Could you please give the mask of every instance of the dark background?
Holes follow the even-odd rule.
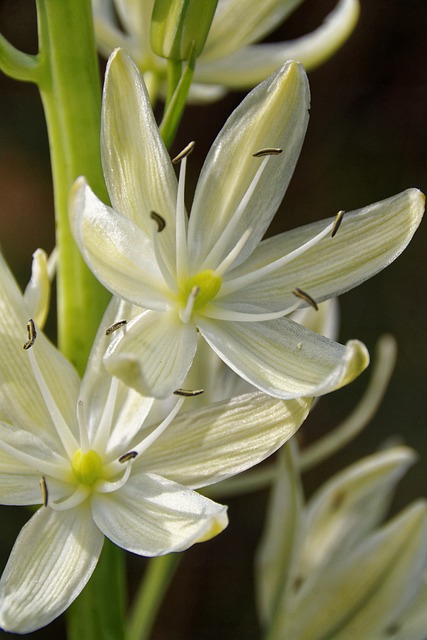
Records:
[[[310,74],[312,97],[311,121],[300,161],[272,231],[276,232],[331,215],[340,209],[350,210],[389,196],[413,186],[426,190],[427,104],[426,56],[427,6],[424,0],[362,0],[361,20],[350,40],[334,58]],[[363,435],[334,459],[307,475],[307,494],[332,472],[372,451],[387,438],[397,435],[420,453],[420,461],[403,483],[394,508],[427,493],[426,380],[426,228],[422,225],[410,246],[390,268],[342,298],[341,342],[356,337],[364,341],[372,353],[378,336],[387,331],[396,336],[399,346],[398,365],[382,407]],[[261,532],[267,493],[262,492],[229,501],[230,526],[219,538],[188,551],[168,596],[153,638],[157,640],[251,640],[259,637],[252,588],[252,556]],[[0,245],[22,286],[28,281],[32,253],[39,245],[49,251],[53,248],[53,212],[48,149],[43,114],[36,88],[0,76]],[[210,144],[231,110],[239,103],[242,95],[230,94],[227,98],[206,108],[189,107],[176,144],[178,150],[193,138],[198,143],[189,163],[193,172],[188,183],[194,182]],[[323,399],[304,427],[305,438],[313,438],[337,424],[352,409],[370,376],[367,372],[355,384]],[[35,53],[34,6],[27,0],[0,0],[0,29],[25,50]],[[307,0],[272,38],[289,39],[314,29],[336,3],[325,0]],[[25,510],[4,507],[0,513],[0,564],[4,564],[19,528],[29,515]],[[66,637],[60,621],[32,635],[35,639]],[[137,582],[145,561],[132,556],[128,562],[132,584]],[[14,636],[0,632],[0,638]]]

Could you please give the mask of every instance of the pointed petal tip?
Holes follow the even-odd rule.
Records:
[[[368,350],[364,344],[358,340],[350,340],[346,345],[346,353],[342,365],[342,373],[337,385],[337,389],[350,383],[364,371],[368,367],[370,359]]]
[[[211,518],[211,520],[206,523],[206,526],[203,532],[200,536],[195,542],[199,543],[207,541],[217,536],[227,527],[229,522],[227,512],[227,507],[223,506],[221,511]]]

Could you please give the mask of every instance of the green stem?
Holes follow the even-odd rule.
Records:
[[[149,562],[147,569],[135,599],[131,616],[130,616],[125,635],[126,640],[148,640],[159,609],[162,603],[164,595],[172,579],[180,561],[182,554],[173,553],[168,555],[152,558]]]
[[[87,268],[82,259],[71,235],[68,217],[68,199],[71,186],[78,175],[85,175],[97,195],[103,199],[107,199],[101,166],[99,145],[101,96],[90,0],[37,0],[39,31],[39,85],[48,128],[53,178],[58,255],[59,259],[57,280],[58,298],[58,341],[60,350],[73,362],[82,375],[85,368],[89,351],[103,311],[106,305],[108,295]]]
[[[68,633],[69,640],[120,640],[124,639],[125,585],[125,576],[122,550],[106,539],[101,556],[94,573],[82,593],[67,611]]]
[[[58,340],[61,351],[74,363],[81,375],[84,371],[88,356],[108,295],[84,264],[71,234],[68,217],[68,199],[71,186],[78,175],[84,175],[100,198],[107,200],[100,159],[100,125],[101,95],[90,0],[37,0],[38,23],[39,27],[38,82],[46,117],[50,146],[54,193],[58,259],[57,289],[58,293]],[[119,640],[123,637],[124,552],[106,541],[98,566],[84,591],[70,609],[67,620],[70,640]]]
[[[0,35],[0,69],[9,76],[17,80],[37,82],[38,76],[38,61],[37,56],[30,55],[23,52],[14,47],[1,33]]]
[[[194,56],[189,61],[176,86],[171,99],[166,102],[166,109],[160,127],[160,133],[167,148],[171,146],[175,137],[179,125],[186,105],[187,96],[190,89],[195,69],[196,57]]]

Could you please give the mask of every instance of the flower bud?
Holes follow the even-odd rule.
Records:
[[[161,57],[178,61],[186,61],[192,56],[198,57],[204,46],[214,15],[218,0],[155,0],[151,23],[151,45],[154,52]]]

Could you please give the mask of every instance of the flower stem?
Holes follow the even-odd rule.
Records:
[[[147,569],[138,591],[128,623],[125,636],[125,640],[148,640],[150,634],[164,595],[172,579],[180,561],[182,554],[175,553],[164,556],[161,556],[150,559]]]
[[[108,295],[87,268],[82,259],[72,237],[68,219],[68,198],[70,189],[75,179],[80,175],[85,176],[99,197],[107,199],[101,165],[99,140],[101,99],[100,84],[92,22],[91,0],[37,0],[39,32],[39,54],[38,83],[44,107],[49,137],[53,178],[58,256],[59,256],[57,280],[58,300],[58,336],[59,348],[75,365],[81,374],[84,370],[94,336],[107,301]]]

